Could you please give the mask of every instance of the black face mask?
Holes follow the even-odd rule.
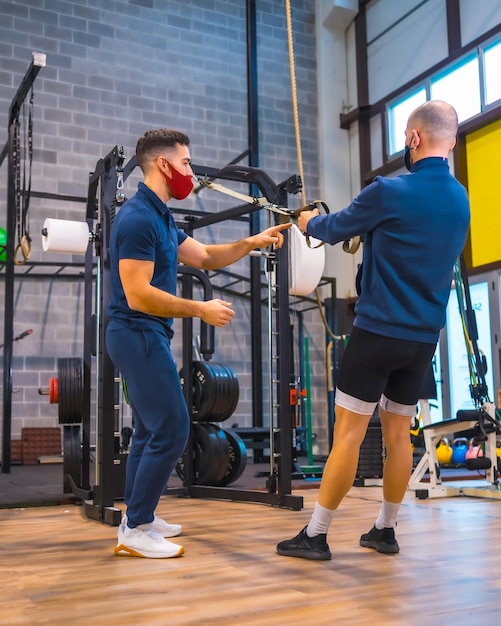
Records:
[[[410,147],[407,145],[405,145],[404,150],[403,161],[405,166],[408,171],[411,171],[411,167],[410,152]]]

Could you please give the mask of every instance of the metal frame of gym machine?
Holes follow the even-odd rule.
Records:
[[[290,351],[288,327],[289,319],[287,245],[277,253],[277,298],[276,317],[277,327],[284,330],[278,335],[277,346],[279,377],[283,382],[278,388],[278,451],[276,472],[268,481],[269,493],[192,485],[191,464],[186,465],[186,495],[237,499],[265,503],[299,510],[303,505],[303,498],[291,495],[292,449],[289,407],[289,371]],[[98,448],[98,471],[101,477],[101,484],[93,494],[93,503],[86,502],[86,511],[89,516],[114,525],[119,523],[120,513],[113,505],[115,487],[112,479],[121,463],[116,447],[117,438],[110,419],[103,420],[102,447]],[[255,0],[246,0],[247,50],[248,153],[250,167],[259,164],[257,64],[257,25]],[[260,383],[262,374],[261,327],[260,317],[261,303],[255,295],[250,301],[253,334],[252,341],[252,376],[253,426],[262,426],[262,387]],[[104,361],[99,374],[108,385],[108,392],[103,391],[107,386],[102,384],[98,400],[100,417],[113,414],[114,408],[110,390],[115,382],[115,374],[106,355],[98,355]],[[97,168],[108,183],[113,165],[118,164],[123,155],[113,150]],[[250,272],[251,295],[256,294],[260,288],[260,270],[258,257],[250,257]],[[265,175],[269,187],[263,193],[270,193],[275,200],[286,200],[287,191],[284,187],[274,189],[271,180]],[[246,205],[245,212],[250,213],[250,228],[256,232],[259,228],[259,213]],[[90,380],[84,377],[84,411],[90,415]],[[192,343],[184,341],[183,361],[192,361]],[[183,333],[187,336],[192,334],[192,319],[183,323]],[[132,158],[122,172],[125,177],[132,171],[134,164]],[[183,295],[188,298],[190,291],[189,281],[183,280]],[[208,169],[195,166],[194,171],[199,175],[210,175]],[[248,174],[242,178],[251,186],[258,183]],[[88,372],[88,362],[91,356],[86,348],[84,372]],[[92,337],[92,322],[86,325],[86,337]],[[187,405],[191,406],[191,386],[187,385]],[[111,196],[116,191],[116,178],[109,186]],[[191,456],[192,444],[190,436],[186,453]],[[83,428],[89,419],[84,413]],[[192,371],[183,362],[184,371]],[[104,230],[111,226],[104,221]],[[106,282],[102,289],[110,289]],[[92,210],[88,204],[88,215]],[[224,218],[219,213],[219,220]]]
[[[87,250],[85,281],[84,375],[83,456],[87,455],[85,432],[90,422],[90,380],[92,345],[96,346],[97,413],[96,434],[96,485],[90,490],[82,489],[71,480],[73,493],[83,501],[85,513],[88,517],[112,525],[119,525],[122,512],[113,505],[117,497],[117,482],[122,479],[127,455],[120,451],[117,423],[116,386],[120,380],[106,350],[104,339],[107,321],[105,308],[111,294],[109,248],[109,239],[115,211],[121,200],[121,186],[136,165],[134,156],[124,167],[124,151],[115,147],[107,156],[97,162],[96,169],[90,176],[86,218],[93,235],[95,252],[98,259],[95,292],[95,314],[92,313],[92,246]],[[303,507],[303,497],[291,495],[292,449],[292,433],[289,402],[290,357],[288,273],[288,248],[286,239],[284,246],[272,255],[275,270],[274,335],[276,339],[276,406],[277,416],[276,425],[273,429],[274,469],[267,482],[268,491],[249,490],[197,485],[193,484],[191,463],[186,463],[183,487],[166,493],[189,496],[255,502],[297,510]],[[276,186],[265,172],[257,168],[242,166],[228,166],[220,170],[202,166],[192,165],[195,175],[255,184],[270,202],[286,208],[288,193],[297,193],[301,184],[298,176],[293,176]],[[259,209],[247,204],[189,221],[181,227],[190,234],[196,229],[247,214]],[[186,317],[183,321],[183,370],[190,373],[193,368],[193,320]],[[180,267],[182,280],[182,297],[192,298],[194,278],[202,282],[206,296],[211,297],[203,273]],[[185,384],[184,392],[188,408],[193,406],[193,387]],[[191,435],[185,454],[191,459],[193,442]],[[98,219],[93,231],[92,224]]]
[[[9,107],[8,138],[0,155],[0,166],[7,155],[8,159],[7,204],[7,250],[5,266],[5,292],[3,366],[3,386],[2,457],[2,474],[10,473],[11,465],[12,392],[12,386],[13,330],[15,265],[14,260],[14,244],[16,233],[16,193],[14,163],[15,141],[15,132],[20,110],[27,95],[32,87],[39,72],[46,64],[46,54],[34,52],[31,63]]]

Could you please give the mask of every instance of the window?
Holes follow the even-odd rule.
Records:
[[[485,93],[485,103],[489,105],[497,100],[501,99],[501,87],[500,72],[499,68],[501,67],[501,42],[498,42],[485,49],[484,54],[484,71]]]
[[[469,362],[463,330],[463,324],[459,312],[458,301],[455,290],[452,290],[447,310],[447,333],[449,364],[450,403],[451,410],[450,417],[455,418],[458,410],[470,410],[475,408],[470,390],[470,373]],[[471,303],[475,318],[478,331],[478,348],[486,358],[487,372],[485,379],[490,397],[493,390],[492,345],[489,297],[489,284],[486,280],[478,283],[469,285]]]
[[[501,41],[498,34],[496,41],[491,41],[459,61],[451,65],[414,88],[412,92],[387,105],[388,151],[388,157],[392,157],[403,150],[405,143],[405,138],[404,134],[408,117],[415,108],[429,99],[439,99],[447,101],[455,107],[460,123],[482,112],[482,108],[501,100],[501,81],[500,77],[501,57]],[[483,68],[482,81],[480,68]]]
[[[431,99],[443,100],[449,102],[457,111],[459,123],[481,112],[479,68],[477,55],[464,59],[461,63],[446,71],[431,80]]]
[[[409,115],[412,111],[427,100],[425,87],[407,96],[396,103],[388,107],[388,118],[389,140],[388,146],[390,154],[394,154],[404,149],[405,141],[405,131]]]

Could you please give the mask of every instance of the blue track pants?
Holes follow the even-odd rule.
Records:
[[[165,334],[153,329],[133,330],[111,319],[106,330],[106,346],[114,365],[125,379],[135,425],[126,470],[126,481],[124,498],[127,508],[128,526],[133,527],[153,521],[155,509],[175,466],[185,447],[188,438],[190,421],[176,365],[170,350],[170,340]]]

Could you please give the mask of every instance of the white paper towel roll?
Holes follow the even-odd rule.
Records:
[[[289,237],[289,256],[290,260],[289,273],[289,291],[290,295],[303,296],[310,294],[317,286],[323,274],[325,262],[325,250],[323,246],[318,248],[312,248],[308,247],[305,236],[301,232],[297,226],[293,225],[288,231]],[[310,237],[310,242],[313,247],[317,245],[321,242],[314,238]]]
[[[47,218],[44,223],[42,231],[42,247],[45,252],[63,252],[77,254],[85,254],[89,243],[89,229],[87,223],[67,220],[62,220]]]

